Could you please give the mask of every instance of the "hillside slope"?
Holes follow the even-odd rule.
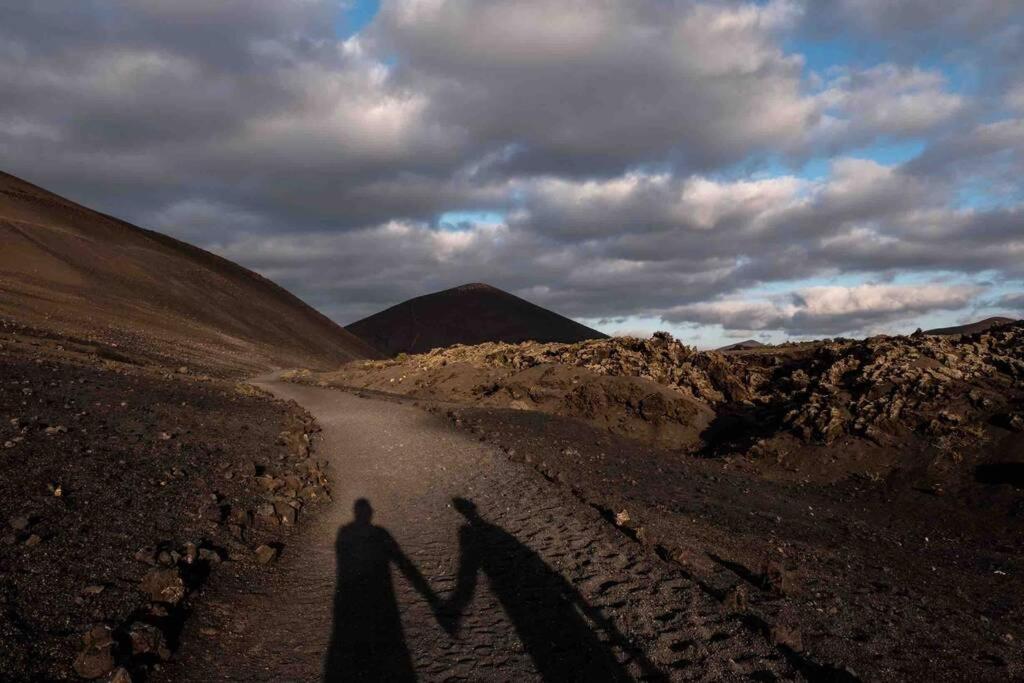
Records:
[[[489,285],[473,283],[411,299],[347,326],[348,330],[385,354],[422,353],[435,348],[461,344],[472,345],[487,342],[502,342],[513,343],[528,341],[571,343],[608,336],[572,320]]]
[[[106,348],[114,346],[141,350],[168,361],[178,360],[225,371],[296,365],[327,366],[354,359],[376,357],[374,350],[282,288],[245,268],[188,244],[93,211],[8,174],[0,173],[0,315],[49,332],[91,340]]]
[[[1006,317],[992,317],[979,321],[963,325],[951,327],[931,329],[923,332],[928,335],[941,336],[968,335],[983,332],[995,327],[1008,324],[1015,322],[1014,319]]]

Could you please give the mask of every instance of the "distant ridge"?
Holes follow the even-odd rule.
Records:
[[[102,348],[132,346],[164,358],[208,365],[213,368],[241,370],[312,365],[327,367],[349,360],[378,356],[372,348],[273,282],[230,261],[173,238],[135,226],[84,207],[6,173],[0,172],[0,316],[40,329],[99,342]]]
[[[749,339],[719,348],[718,351],[731,351],[750,350],[763,347],[766,345],[753,339]]]
[[[925,331],[925,334],[936,336],[946,336],[972,334],[982,332],[994,327],[1015,322],[1015,319],[1004,317],[992,317],[979,321],[963,325],[943,328],[938,328]]]
[[[589,339],[606,338],[605,334],[487,284],[472,283],[411,299],[349,325],[346,329],[386,355],[394,356],[400,353],[424,353],[434,348],[462,344],[470,345],[488,342],[516,343],[526,341],[570,343]]]

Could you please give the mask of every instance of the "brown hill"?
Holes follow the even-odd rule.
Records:
[[[992,317],[972,323],[958,326],[928,330],[923,333],[938,336],[944,336],[974,334],[986,331],[991,328],[1015,322],[1015,319],[1004,317]]]
[[[460,344],[472,345],[487,342],[517,343],[527,341],[572,343],[589,339],[606,338],[604,334],[487,284],[473,283],[411,299],[347,326],[348,330],[385,354],[422,353],[432,349]]]
[[[216,370],[236,370],[301,365],[325,366],[377,355],[371,348],[279,286],[236,264],[173,238],[137,227],[79,205],[8,174],[0,173],[0,315],[41,330],[86,340],[108,354],[115,345],[121,351],[141,352],[168,362],[190,363]]]

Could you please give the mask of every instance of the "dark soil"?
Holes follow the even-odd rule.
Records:
[[[878,481],[858,476],[830,484],[768,480],[756,473],[757,465],[744,458],[704,459],[656,448],[600,430],[573,419],[529,411],[439,407],[455,425],[503,448],[512,459],[529,463],[601,511],[626,534],[681,565],[714,596],[745,614],[749,626],[780,642],[791,638],[797,666],[811,679],[918,680],[1006,680],[1024,676],[1021,640],[1024,633],[1024,492],[1020,487],[1019,465],[983,468],[977,482],[965,481],[947,490],[921,489],[914,479],[895,474]],[[1018,434],[1001,447],[1019,453],[1023,443]]]
[[[295,471],[301,458],[290,435],[312,430],[304,411],[234,384],[186,374],[169,375],[131,363],[94,358],[74,352],[75,342],[27,336],[23,328],[8,327],[0,346],[0,648],[0,680],[78,680],[72,666],[83,647],[83,634],[97,626],[110,626],[115,644],[110,650],[116,663],[125,665],[138,680],[175,649],[181,625],[195,605],[190,597],[224,562],[246,567],[254,565],[254,547],[286,541],[289,531],[275,515],[254,527],[251,512],[272,499],[257,474],[285,475]],[[156,567],[181,577],[186,597],[154,602],[140,583]],[[132,630],[165,642],[151,651],[130,642]],[[154,625],[159,631],[147,631],[139,624]]]

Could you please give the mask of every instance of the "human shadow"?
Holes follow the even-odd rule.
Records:
[[[323,682],[338,683],[352,681],[415,681],[416,677],[409,651],[406,645],[391,573],[391,564],[395,565],[437,613],[439,600],[419,571],[404,554],[396,541],[386,529],[372,524],[373,509],[367,499],[358,499],[354,505],[354,520],[340,528],[336,538],[337,580],[334,601],[332,636],[324,659]]]
[[[485,575],[491,588],[516,630],[522,644],[532,659],[538,672],[545,681],[629,681],[633,679],[611,650],[613,646],[626,651],[639,664],[644,679],[664,679],[663,675],[635,648],[599,610],[591,606],[563,576],[554,570],[534,551],[520,542],[515,536],[482,518],[475,504],[463,498],[454,498],[453,505],[467,520],[459,530],[460,560],[455,589],[445,602],[438,616],[449,633],[457,634],[464,613],[472,600],[480,573]],[[596,630],[605,633],[608,642],[602,642]]]

